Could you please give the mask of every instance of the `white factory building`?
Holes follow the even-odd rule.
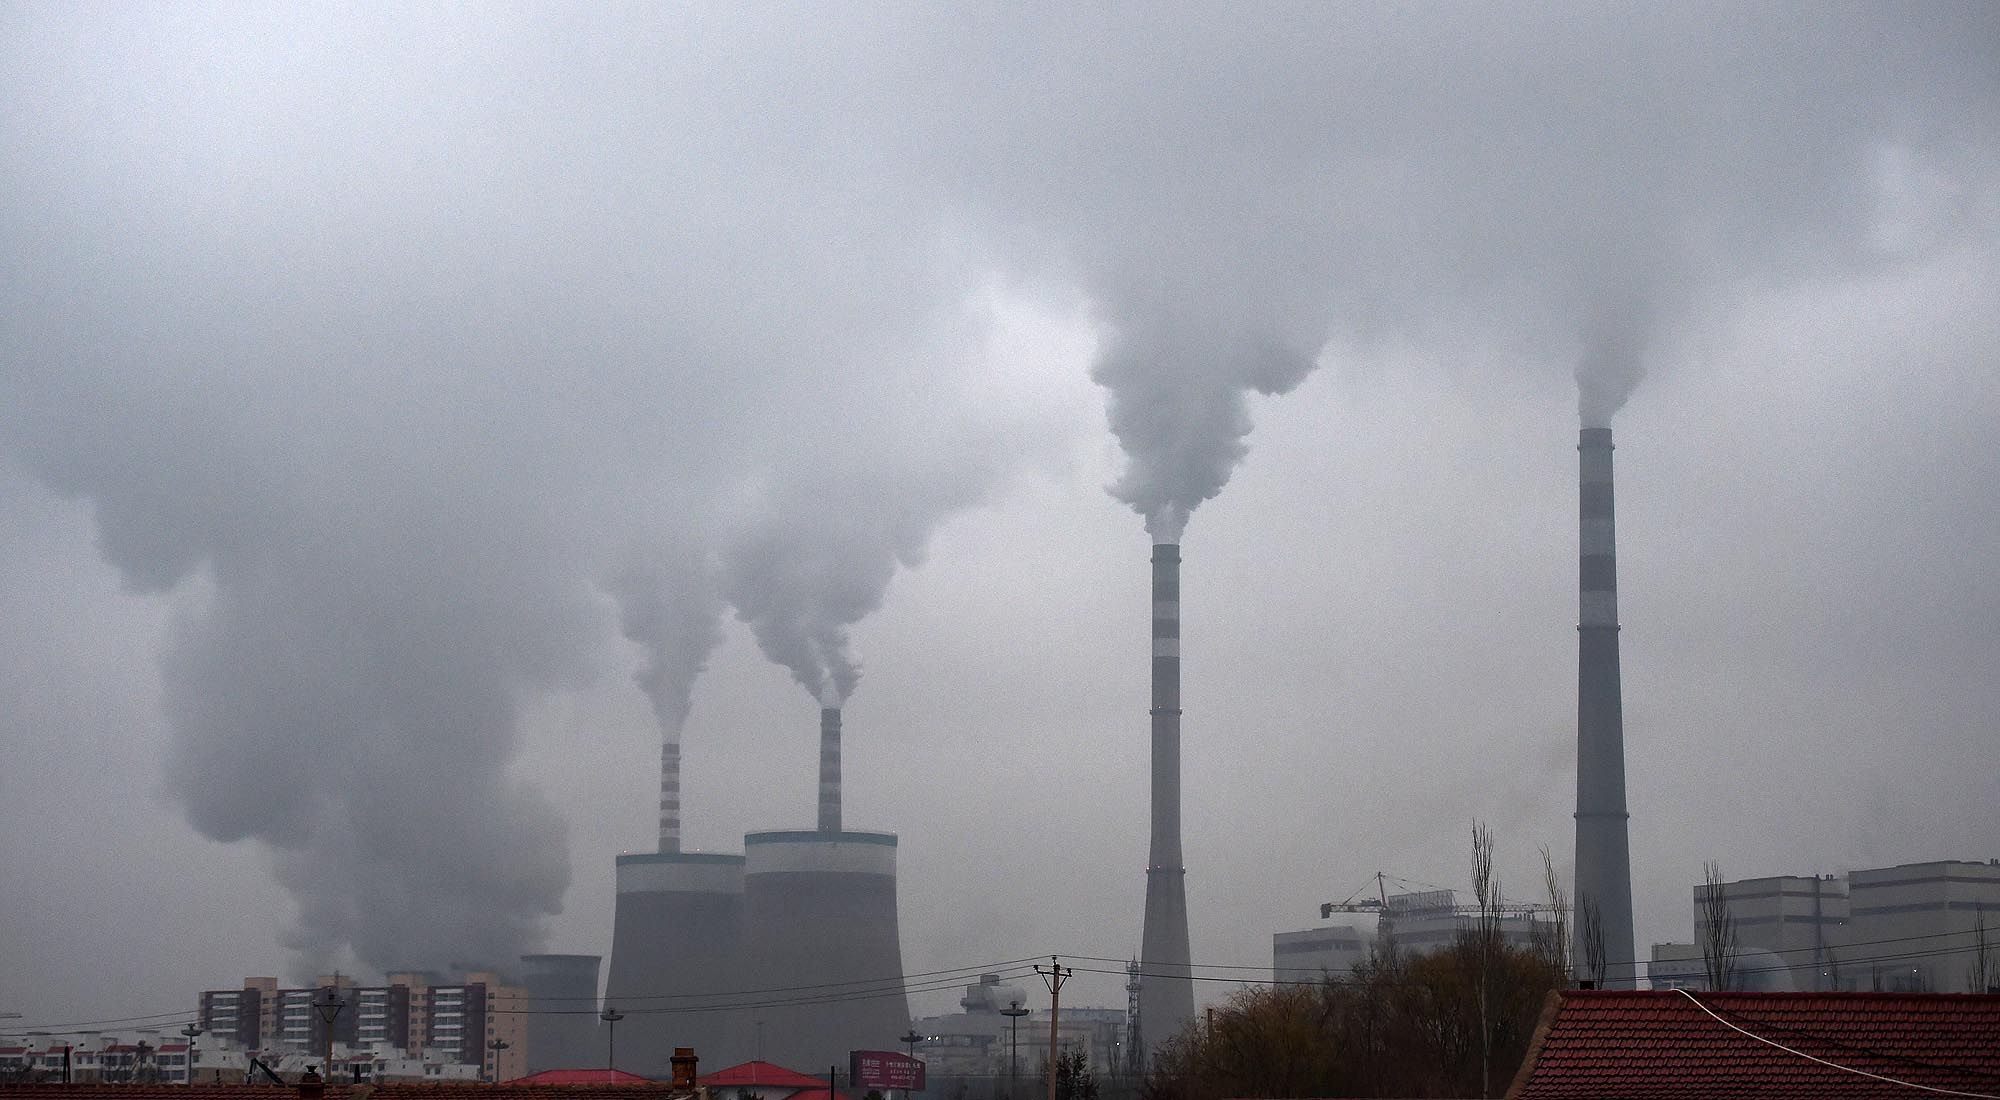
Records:
[[[1729,957],[1732,988],[1756,991],[1799,991],[1986,992],[2000,986],[2000,859],[1985,862],[1945,860],[1852,871],[1842,875],[1753,878],[1724,883],[1721,889],[1737,945]],[[1693,941],[1653,945],[1649,973],[1654,988],[1708,988],[1709,972],[1701,945],[1705,941],[1704,884],[1693,887]]]
[[[1448,888],[1386,895],[1383,899],[1347,906],[1323,907],[1324,925],[1273,935],[1273,967],[1276,980],[1284,983],[1345,977],[1371,958],[1385,956],[1391,946],[1400,955],[1422,955],[1442,949],[1477,929],[1477,906],[1461,904],[1457,894]],[[1554,924],[1534,907],[1503,904],[1495,917],[1501,942],[1520,949],[1531,949],[1554,934]]]

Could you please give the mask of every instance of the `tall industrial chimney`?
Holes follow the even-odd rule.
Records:
[[[681,849],[680,793],[680,747],[677,741],[665,741],[662,747],[660,796],[659,845],[659,853],[678,853]]]
[[[1153,547],[1152,697],[1151,702],[1151,834],[1140,964],[1140,1019],[1145,1030],[1142,1042],[1154,1049],[1177,1034],[1194,1012],[1181,831],[1179,546],[1162,542]]]
[[[823,707],[821,711],[821,737],[819,783],[818,830],[827,833],[839,833],[842,827],[841,786],[841,731],[842,713],[839,707]]]
[[[1636,975],[1623,743],[1616,585],[1612,431],[1607,427],[1587,427],[1580,431],[1580,598],[1577,733],[1577,807],[1575,815],[1575,969],[1578,978],[1596,979],[1591,960],[1601,952],[1603,982],[1612,988],[1632,986]]]

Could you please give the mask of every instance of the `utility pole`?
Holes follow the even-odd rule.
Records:
[[[1059,1002],[1060,990],[1067,979],[1073,974],[1073,970],[1060,965],[1058,956],[1051,956],[1051,964],[1046,968],[1038,965],[1033,968],[1042,976],[1052,995],[1048,1072],[1048,1100],[1058,1100],[1059,1052]]]
[[[339,974],[335,975],[335,984],[325,987],[321,998],[313,1001],[311,1005],[324,1023],[323,1040],[324,1061],[323,1070],[323,1079],[329,1081],[333,1080],[332,1055],[334,1024],[346,1006],[346,1001],[338,996]]]

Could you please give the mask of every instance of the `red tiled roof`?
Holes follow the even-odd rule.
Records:
[[[326,1087],[326,1100],[664,1100],[692,1095],[673,1090],[670,1085],[641,1078],[637,1082],[600,1085],[491,1085],[474,1082],[388,1082],[376,1085]],[[40,1083],[36,1084],[0,1084],[0,1098],[7,1100],[259,1100],[298,1100],[296,1087],[264,1084],[240,1085],[198,1084],[192,1087],[179,1084]]]
[[[1765,1100],[1906,1100],[1928,1094],[1909,1085],[1979,1096],[2000,1096],[2000,995],[1853,993],[1684,993],[1676,991],[1569,990],[1553,994],[1526,1060],[1507,1096],[1510,1100]]]
[[[753,1060],[697,1077],[698,1085],[713,1087],[760,1087],[800,1089],[824,1089],[827,1083],[825,1079],[806,1075],[769,1062]]]
[[[561,1069],[547,1070],[510,1080],[506,1084],[512,1086],[553,1085],[571,1086],[578,1085],[609,1085],[630,1084],[651,1085],[650,1079],[627,1072],[606,1068],[602,1069]]]

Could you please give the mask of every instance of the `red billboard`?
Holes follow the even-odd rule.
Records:
[[[920,1091],[925,1088],[925,1063],[919,1059],[891,1051],[850,1051],[850,1080],[853,1087],[865,1089]]]

